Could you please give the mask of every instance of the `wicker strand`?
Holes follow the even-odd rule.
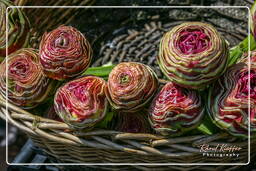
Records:
[[[190,136],[177,138],[167,139],[163,139],[152,141],[151,145],[154,147],[166,145],[180,143],[189,142],[193,141],[206,137],[205,135],[201,135],[197,136]]]

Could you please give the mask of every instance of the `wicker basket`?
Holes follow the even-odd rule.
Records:
[[[158,135],[134,133],[124,133],[108,130],[96,130],[89,132],[67,132],[70,128],[64,123],[40,117],[29,113],[17,107],[10,104],[8,115],[3,115],[5,113],[5,104],[4,99],[0,99],[0,117],[4,119],[7,117],[8,121],[15,126],[16,126],[26,133],[38,147],[42,148],[47,154],[55,158],[58,162],[67,163],[169,163],[184,163],[188,162],[192,163],[233,162],[234,164],[240,162],[247,162],[248,153],[247,148],[248,144],[247,141],[241,141],[225,133],[221,133],[210,136],[202,135],[189,136],[173,138],[169,139]],[[199,150],[198,146],[203,143],[211,145],[224,144],[240,146],[243,150],[239,154],[241,155],[235,159],[225,158],[213,158],[203,157]],[[153,169],[151,170],[156,170],[182,169],[191,170],[196,169],[209,170],[213,167],[191,166],[147,166],[139,165],[127,166],[121,165],[119,166],[104,166],[104,169],[112,170],[125,169],[130,169],[133,167],[144,170]],[[255,148],[251,148],[251,157],[255,156]],[[214,169],[221,170],[225,167],[223,166],[218,166]],[[251,147],[255,146],[256,142],[252,140]],[[87,166],[90,167],[98,167],[96,166]],[[233,166],[234,168],[240,166]]]
[[[177,163],[234,163],[229,169],[240,167],[234,164],[248,161],[248,145],[247,141],[235,138],[223,132],[212,135],[203,135],[203,134],[170,138],[154,134],[124,133],[111,130],[93,130],[89,132],[78,132],[70,130],[69,126],[64,123],[34,115],[13,105],[9,104],[7,113],[4,99],[0,97],[0,117],[9,121],[13,125],[18,127],[28,135],[38,147],[42,148],[45,152],[57,162],[64,163],[149,163],[173,163],[174,165],[124,165],[109,165],[103,166],[91,165],[85,167],[97,168],[109,170],[129,170],[133,169],[148,170],[168,170],[172,169],[179,170],[212,170],[213,168],[217,170],[222,170],[229,166],[203,166],[175,165]],[[159,41],[164,32],[180,22],[188,20],[202,20],[214,24],[218,29],[232,45],[236,44],[244,38],[246,34],[243,30],[245,22],[241,20],[239,14],[235,11],[227,11],[216,8],[214,13],[199,19],[198,16],[205,12],[205,8],[197,11],[196,15],[190,11],[179,9],[168,15],[169,20],[167,23],[165,18],[162,22],[161,14],[157,15],[149,15],[140,21],[139,26],[134,27],[127,27],[127,21],[117,31],[112,30],[113,34],[100,39],[94,38],[94,47],[101,46],[102,48],[94,54],[99,58],[94,62],[93,66],[99,66],[108,62],[118,63],[122,61],[138,61],[152,66],[160,77],[163,77],[156,64],[155,59]],[[242,148],[237,158],[218,158],[204,157],[200,151],[198,146],[202,144],[216,145],[221,144],[235,145]],[[46,21],[44,17],[38,19],[30,13],[38,14],[35,8],[27,11],[29,17],[33,24],[32,25],[36,37],[40,36],[45,31],[62,24],[67,24],[76,25],[76,19],[72,20],[65,20],[61,19],[52,21],[46,24],[39,24],[41,20]],[[240,21],[235,30],[232,26],[225,26],[227,20],[234,24]],[[59,16],[60,11],[48,11],[51,16]],[[218,14],[224,19],[215,21],[213,16]],[[256,148],[251,148],[251,157],[256,156]],[[73,16],[74,11],[71,10],[67,12],[66,17]],[[75,0],[68,3],[78,2],[88,4],[90,1],[77,1]],[[38,38],[33,44],[34,48],[38,46]],[[256,145],[255,139],[251,141],[251,147]],[[176,17],[176,21],[170,22],[171,17]],[[47,15],[47,11],[43,11],[42,16]],[[182,14],[177,19],[177,12]],[[29,1],[23,0],[23,4]],[[83,32],[89,31],[87,30],[80,30]],[[64,5],[71,5],[62,3]],[[137,55],[138,57],[132,58]]]

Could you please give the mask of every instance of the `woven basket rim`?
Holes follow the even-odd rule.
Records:
[[[50,119],[45,118],[34,115],[14,105],[10,104],[8,105],[9,109],[8,108],[9,112],[5,112],[5,107],[6,101],[0,96],[0,117],[6,120],[20,129],[24,131],[30,136],[40,136],[40,137],[50,141],[54,141],[63,144],[79,146],[87,146],[93,148],[109,150],[119,150],[130,153],[141,155],[158,155],[168,157],[178,157],[175,155],[156,148],[161,146],[170,145],[179,146],[175,148],[181,149],[181,151],[187,151],[185,152],[179,152],[181,156],[193,156],[199,152],[198,146],[204,143],[214,143],[215,140],[219,141],[220,139],[230,137],[226,132],[209,135],[196,135],[173,137],[166,137],[159,135],[155,134],[135,133],[126,133],[117,131],[109,130],[103,130],[99,129],[86,132],[77,132],[75,131],[71,133],[67,130],[71,128],[66,124],[61,122]],[[239,145],[243,147],[247,147],[248,143],[243,141],[236,141],[234,145]],[[128,147],[124,145],[119,144],[118,141],[131,145],[138,148]],[[106,136],[111,137],[112,141],[104,137]],[[189,143],[191,147],[182,144],[184,143]],[[91,141],[86,138],[90,137],[94,140]],[[147,141],[148,145],[143,144]]]

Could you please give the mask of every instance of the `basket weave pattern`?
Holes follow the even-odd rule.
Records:
[[[194,163],[198,162],[202,163],[213,162],[247,162],[248,153],[247,148],[248,144],[247,141],[237,141],[237,139],[224,133],[216,134],[211,136],[201,135],[172,138],[169,139],[158,135],[151,134],[129,133],[124,133],[108,130],[96,130],[89,132],[78,132],[70,130],[69,126],[64,123],[48,119],[33,115],[10,104],[8,114],[5,111],[5,104],[4,99],[0,99],[0,117],[4,119],[7,117],[10,123],[18,127],[28,134],[37,146],[45,150],[46,153],[58,159],[59,162],[68,163],[143,163],[184,163],[189,162]],[[198,145],[205,143],[211,145],[216,145],[224,142],[230,145],[235,145],[244,149],[240,152],[240,156],[236,158],[203,158]],[[153,166],[156,168],[163,170],[168,170],[168,167],[164,166]],[[150,168],[150,166],[133,166],[145,170]],[[251,148],[251,152],[252,158],[256,153],[255,148]],[[255,146],[256,142],[252,140],[251,147]],[[130,166],[120,166],[117,168],[129,168]],[[194,169],[198,167],[188,167],[187,169]],[[112,170],[113,166],[109,166],[108,169]],[[175,168],[175,166],[169,166],[169,168]],[[219,166],[220,170],[223,166]],[[5,112],[7,115],[3,115]]]

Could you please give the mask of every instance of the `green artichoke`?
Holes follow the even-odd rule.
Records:
[[[100,122],[105,116],[107,111],[108,106],[108,102],[104,92],[104,89],[107,83],[103,79],[95,76],[84,76],[86,77],[79,78],[71,81],[67,83],[58,89],[55,95],[54,102],[54,107],[57,114],[63,121],[72,127],[80,129],[93,127],[96,123]]]
[[[248,64],[244,62],[241,62],[236,64],[229,68],[223,76],[211,87],[208,98],[208,109],[210,116],[215,124],[219,127],[227,131],[231,134],[235,136],[243,137],[247,137],[248,133],[248,126],[250,122],[250,129],[252,133],[256,133],[256,63],[252,63],[250,71],[248,68]],[[250,84],[248,83],[250,79]],[[248,102],[250,98],[250,103]]]
[[[21,9],[17,8],[12,8],[8,9],[8,15],[7,13],[8,21],[8,29],[7,31],[6,28],[6,22],[7,24],[6,17],[6,10],[8,6],[14,6],[13,3],[8,0],[1,0],[0,3],[0,10],[1,8],[0,17],[0,26],[1,30],[0,35],[0,61],[1,61],[5,58],[6,54],[6,44],[9,46],[8,47],[8,54],[10,54],[21,48],[26,47],[28,47],[29,43],[30,31],[29,33],[30,26],[29,22],[26,16]],[[6,43],[6,35],[6,31],[8,32],[8,42]]]
[[[17,51],[8,56],[9,57],[0,64],[0,94],[4,97],[6,97],[6,86],[8,90],[8,100],[12,103],[22,108],[27,109],[33,108],[44,101],[50,92],[53,88],[53,81],[52,81],[44,75],[42,70],[39,64],[39,56],[37,50],[28,48],[24,48]]]
[[[197,89],[203,89],[222,74],[226,69],[227,65],[227,61],[229,54],[228,46],[227,42],[223,39],[214,27],[208,24],[199,22],[188,22],[177,26],[172,29],[164,35],[161,41],[159,51],[158,61],[160,68],[167,78],[179,85],[186,88]]]
[[[44,34],[40,43],[40,62],[42,66],[44,73],[49,77],[53,79],[59,80],[63,80],[67,79],[72,78],[82,73],[89,67],[92,57],[92,51],[91,47],[89,43],[82,33],[76,29],[70,26],[61,26],[56,29],[48,33]]]
[[[137,111],[151,100],[156,91],[158,87],[158,82],[157,77],[153,70],[149,67],[143,64],[134,62],[124,62],[119,64],[113,69],[109,75],[108,82],[106,88],[106,94],[109,101],[112,107],[117,110],[122,110],[128,112],[132,112]]]
[[[163,135],[176,136],[193,129],[199,125],[203,117],[204,113],[204,107],[202,103],[201,97],[199,95],[196,91],[183,88],[171,82],[169,82],[164,86],[152,102],[149,112],[149,118],[152,128]]]

